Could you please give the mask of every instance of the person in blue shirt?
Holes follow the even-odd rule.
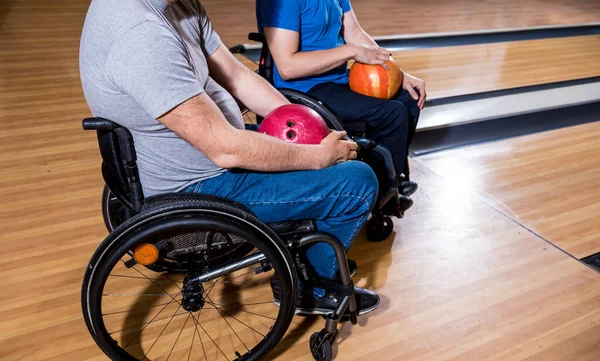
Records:
[[[365,96],[351,91],[348,84],[347,61],[352,60],[362,63],[380,65],[386,67],[385,62],[391,55],[390,51],[380,47],[359,25],[349,0],[257,0],[256,11],[259,31],[264,34],[275,63],[274,84],[277,88],[288,88],[304,92],[321,101],[341,119],[347,131],[366,132],[367,136],[385,146],[392,152],[400,183],[400,210],[404,211],[413,204],[409,196],[417,189],[417,183],[402,181],[408,147],[415,131],[420,111],[424,107],[426,96],[425,85],[422,80],[405,73],[402,88],[394,98],[386,100]]]

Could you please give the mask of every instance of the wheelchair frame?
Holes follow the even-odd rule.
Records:
[[[96,130],[102,158],[102,172],[107,188],[121,203],[132,215],[148,212],[143,208],[146,201],[143,194],[137,167],[137,160],[133,138],[129,131],[113,122],[102,118],[89,118],[83,120],[83,129],[88,130]],[[353,324],[357,324],[357,307],[354,295],[354,287],[351,277],[344,248],[336,238],[329,234],[317,231],[312,221],[291,221],[263,226],[272,229],[275,235],[283,237],[288,251],[302,248],[320,242],[328,243],[333,249],[339,266],[340,284],[343,294],[336,311],[326,316],[325,327],[319,332],[312,335],[310,345],[311,351],[316,360],[327,361],[331,360],[331,346],[338,332],[337,325],[347,311],[350,315],[350,319]],[[255,252],[236,260],[232,263],[212,268],[206,272],[186,279],[186,283],[206,282],[217,279],[225,274],[257,264],[263,265],[267,258],[262,252]],[[99,343],[97,333],[85,302],[87,295],[90,291],[86,284],[92,276],[88,275],[96,267],[95,260],[98,256],[94,255],[87,270],[82,291],[82,304],[87,325],[91,334],[105,352],[105,348]],[[224,202],[245,212],[250,212],[245,207],[230,200],[210,195],[193,194],[194,199],[204,199]],[[176,193],[150,197],[154,200],[182,196]],[[124,227],[130,227],[134,225],[124,225],[110,231],[120,235]],[[105,242],[97,249],[98,254],[105,245],[104,251],[109,249]],[[365,140],[364,147],[372,146]],[[136,237],[144,237],[146,234],[137,234]],[[111,214],[104,214],[105,218]]]

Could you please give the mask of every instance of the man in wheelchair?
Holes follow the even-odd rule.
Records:
[[[138,1],[96,0],[91,5],[86,20],[81,41],[80,68],[85,97],[94,116],[109,119],[128,129],[133,135],[141,183],[145,197],[172,192],[194,192],[225,197],[243,204],[265,223],[306,219],[314,219],[318,230],[332,234],[348,249],[367,218],[377,195],[377,181],[371,168],[363,162],[353,161],[357,156],[357,144],[345,138],[345,132],[333,132],[318,145],[297,145],[244,129],[244,124],[235,98],[261,117],[288,101],[266,81],[237,61],[222,43],[212,27],[202,6],[196,0],[142,0]],[[316,288],[311,292],[300,292],[296,311],[305,314],[326,314],[336,309],[338,296],[332,290]],[[338,268],[333,250],[325,243],[311,245],[305,256],[320,277],[334,279]],[[359,314],[370,312],[379,304],[379,297],[371,291],[355,288]],[[276,304],[279,296],[276,283],[273,289]]]
[[[408,209],[413,203],[409,197],[417,190],[417,184],[404,179],[403,173],[407,175],[406,155],[417,125],[420,111],[424,106],[426,95],[423,81],[405,73],[401,91],[392,99],[386,100],[365,96],[351,91],[348,85],[347,61],[352,60],[363,63],[382,65],[392,55],[388,50],[378,47],[376,43],[360,26],[353,11],[349,0],[257,0],[256,8],[259,31],[264,34],[275,64],[273,76],[274,85],[278,88],[287,88],[303,92],[322,102],[341,119],[345,128],[350,132],[366,132],[366,136],[385,146],[392,152],[399,179],[400,205],[402,211]]]

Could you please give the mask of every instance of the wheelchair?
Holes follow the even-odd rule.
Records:
[[[366,130],[365,124],[360,122],[344,127],[341,120],[326,106],[318,100],[304,93],[290,89],[279,88],[278,90],[292,103],[305,105],[314,110],[321,115],[331,129],[340,131],[345,129],[349,136],[360,146],[363,151],[359,153],[359,159],[368,163],[374,171],[379,181],[379,195],[371,217],[366,224],[367,238],[372,241],[383,241],[393,232],[393,223],[390,216],[395,216],[402,219],[405,212],[398,210],[398,182],[392,157],[389,150],[373,141],[363,137]],[[264,78],[273,85],[274,62],[264,35],[257,33],[250,33],[248,39],[262,44],[259,62],[258,74]],[[228,49],[233,53],[243,53],[247,50],[242,44]],[[407,157],[403,171],[406,181],[410,181],[410,171]],[[261,118],[257,116],[257,123],[261,123]]]
[[[139,179],[134,142],[130,131],[111,121],[101,118],[83,119],[83,129],[96,131],[102,160],[102,174],[106,184],[103,196],[103,216],[110,233],[95,251],[85,272],[82,288],[82,309],[87,328],[100,349],[113,360],[167,360],[171,359],[252,361],[261,359],[279,343],[294,317],[298,292],[308,292],[298,288],[298,278],[303,276],[304,284],[333,287],[341,296],[337,309],[325,317],[325,327],[310,337],[310,350],[316,361],[332,360],[332,344],[338,332],[338,324],[343,318],[357,324],[357,306],[345,252],[339,241],[327,233],[319,232],[312,220],[292,221],[269,224],[263,223],[246,207],[233,201],[210,195],[186,193],[170,193],[145,198]],[[314,273],[307,272],[300,255],[303,248],[317,242],[325,242],[333,248],[339,265],[339,277],[334,280],[319,279]],[[280,287],[279,306],[274,304],[269,283],[275,277]]]

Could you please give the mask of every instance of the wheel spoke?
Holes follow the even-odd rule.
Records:
[[[184,315],[188,312],[182,312],[176,314],[172,316],[168,316],[164,317],[154,320],[151,321],[134,324],[120,330],[109,333],[112,335],[113,334],[119,333],[123,331],[128,330],[135,327],[136,326],[145,325],[144,330],[149,324],[159,322],[170,318],[177,317],[183,315]],[[140,334],[143,330],[143,328],[140,332]]]
[[[172,294],[167,293],[155,294],[119,294],[103,293],[102,296],[105,297],[159,297],[170,296],[172,300],[172,301],[176,301],[174,298],[178,296],[182,293]]]
[[[137,339],[147,326],[155,320],[157,316],[169,306],[173,301],[173,300],[169,302],[148,322],[145,325],[136,335],[124,348],[125,349],[136,339]],[[132,327],[128,327],[115,332],[110,333],[110,335],[121,332],[124,330],[129,329],[135,326],[144,324],[145,323],[140,323],[142,324],[131,325]]]
[[[230,317],[234,319],[248,328],[252,330],[257,333],[263,337],[267,337],[265,335],[248,325],[242,321],[241,321],[234,316],[230,314],[225,311],[220,310],[219,307],[214,306],[216,307],[219,312],[223,312],[224,313]],[[212,304],[213,306],[215,305],[213,304]],[[210,302],[212,302],[211,300]],[[210,301],[210,298],[209,299]]]
[[[164,288],[159,285],[154,281],[148,277],[134,266],[131,268],[133,269],[139,273],[144,277],[146,278],[154,284],[166,294],[170,296],[173,300],[175,298],[169,294]],[[126,263],[122,260],[121,258],[121,262]]]
[[[175,281],[170,278],[169,276],[167,280],[166,280],[158,278],[154,278],[137,276],[133,276],[117,274],[111,274],[108,276],[115,277],[123,278],[140,279],[149,280],[159,282],[174,282],[183,283],[183,281]]]
[[[245,348],[249,351],[249,349],[243,341],[238,334],[233,328],[223,315],[224,312],[215,307],[225,322],[233,332]]]
[[[188,313],[188,316],[185,321],[177,337],[173,346],[170,351],[166,361],[168,361],[179,339],[184,329],[186,324],[190,317],[191,313]]]
[[[193,349],[194,341],[196,333],[193,328],[192,330],[192,337],[189,351],[187,361],[189,361],[191,357],[192,349]],[[191,316],[191,313],[190,314]],[[192,318],[193,320],[193,317]],[[197,328],[196,329],[197,331]]]
[[[167,305],[170,303],[164,303],[162,304],[145,307],[142,307],[134,309],[130,309],[121,311],[115,311],[101,314],[103,315],[101,316],[106,316],[119,314],[132,312],[135,311],[144,310],[158,307]]]
[[[196,319],[197,324],[205,333],[208,337],[213,343],[225,358],[229,361],[231,361],[225,354],[215,341],[212,338],[200,323]]]
[[[215,286],[218,281],[223,277],[225,270],[224,268],[221,272],[220,276],[218,277],[209,289],[205,291],[205,295],[206,293],[207,297]],[[235,253],[236,252],[231,252],[229,258],[226,263],[229,263],[232,259]],[[241,258],[236,265],[236,266],[240,264],[242,262],[243,258]]]
[[[220,305],[215,303],[210,302],[206,302],[209,304],[219,311],[225,309],[233,308],[237,308],[240,312],[242,312],[262,317],[267,318],[272,320],[276,320],[276,318],[248,311],[241,309],[245,306],[243,305],[232,306],[226,307],[220,307]],[[268,303],[274,303],[271,301],[269,302],[265,302]]]
[[[147,356],[158,341],[159,339],[162,335],[173,319],[181,307],[181,305],[179,305],[175,312],[171,317],[171,318],[167,323],[164,328],[163,328],[154,342],[149,349],[144,355],[143,359],[140,361],[142,361],[146,360]]]
[[[207,297],[214,288],[218,281],[223,277],[225,269],[223,269],[223,270],[219,276],[211,286],[206,290],[205,289],[204,297]],[[236,266],[240,264],[242,261],[242,259],[240,259],[236,265]],[[228,261],[229,262],[231,259]],[[232,255],[233,257],[233,254]]]
[[[199,332],[198,327],[198,322],[196,318],[192,315],[192,318],[194,322],[195,326],[196,333],[198,334],[201,344],[203,351],[204,357],[206,361],[208,360],[203,342],[201,335]],[[200,312],[198,315],[199,316]]]

